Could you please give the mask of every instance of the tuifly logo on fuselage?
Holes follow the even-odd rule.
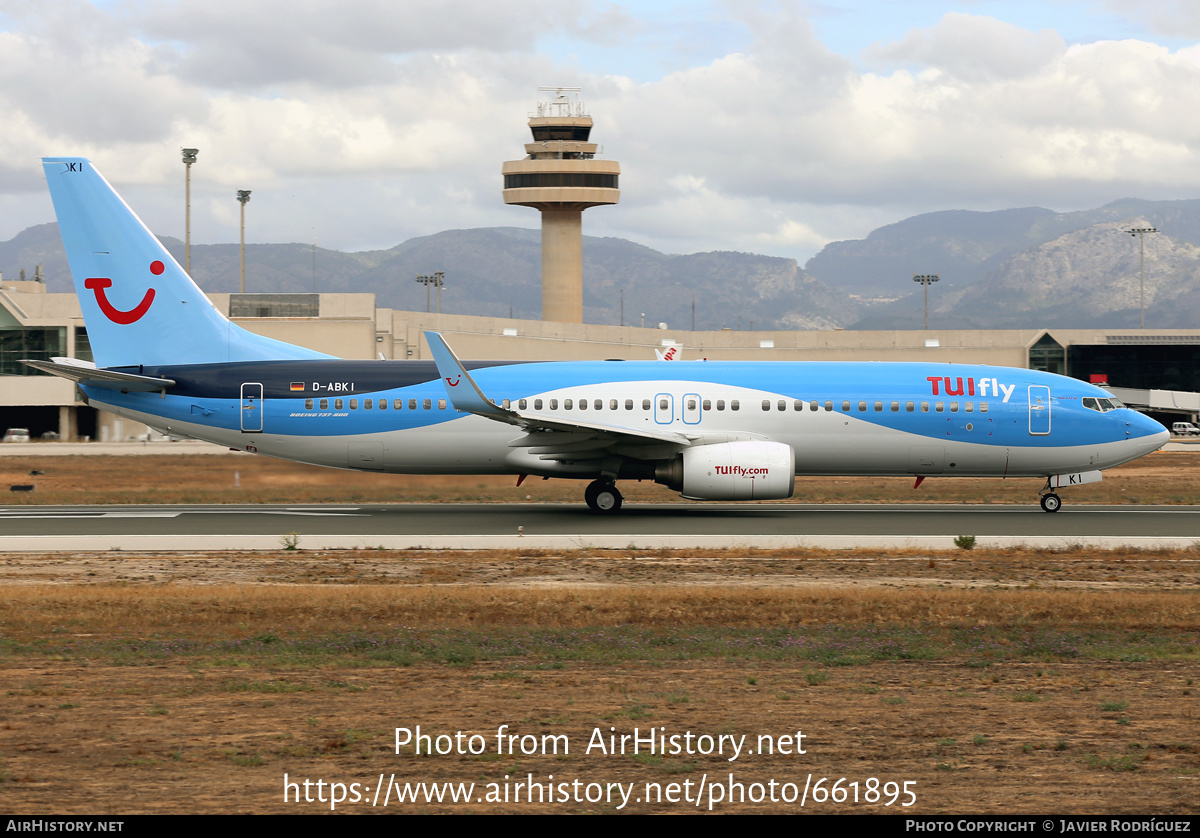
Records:
[[[966,396],[983,398],[1003,396],[1002,401],[1007,403],[1015,389],[1016,385],[1001,384],[996,378],[982,378],[977,380],[973,378],[933,376],[926,379],[931,385],[933,396]]]

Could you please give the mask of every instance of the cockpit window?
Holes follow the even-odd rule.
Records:
[[[1104,412],[1125,407],[1121,401],[1115,398],[1103,398],[1083,397],[1082,402],[1083,406],[1088,409],[1100,412]]]

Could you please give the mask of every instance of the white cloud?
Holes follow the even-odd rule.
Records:
[[[946,14],[938,25],[928,29],[911,31],[900,41],[874,47],[866,53],[871,60],[891,64],[909,63],[941,71],[956,79],[981,82],[1027,77],[1034,75],[1062,56],[1068,46],[1059,34],[1050,30],[1031,32],[1015,25],[991,18],[959,13]]]
[[[1144,23],[1155,33],[1169,37],[1200,38],[1200,7],[1192,0],[1141,0],[1136,3],[1130,3],[1123,0],[1101,0],[1101,5],[1111,12]]]
[[[669,31],[663,18],[641,19],[636,8],[581,2],[549,7],[529,0],[499,6],[479,0],[398,4],[360,0],[343,4],[152,0],[114,8],[75,0],[37,5],[0,1],[0,101],[7,127],[0,139],[0,238],[50,218],[14,215],[14,208],[46,205],[12,198],[42,191],[36,158],[45,153],[90,155],[118,188],[132,190],[154,230],[182,236],[180,145],[202,149],[193,173],[195,240],[231,240],[232,189],[254,190],[251,231],[263,241],[309,240],[314,228],[323,247],[390,246],[410,236],[467,226],[537,226],[535,213],[501,203],[500,166],[521,156],[538,84],[581,84],[606,157],[622,162],[622,204],[586,214],[587,235],[622,235],[674,253],[700,249],[755,250],[804,258],[829,239],[863,235],[880,223],[935,209],[1042,205],[1063,210],[1125,197],[1191,197],[1200,191],[1200,46],[1173,49],[1141,39],[1067,44],[1054,32],[956,12],[921,30],[903,31],[869,51],[870,70],[828,50],[795,7],[728,4],[723,13],[744,36],[741,50],[642,81],[623,72],[619,35]],[[536,52],[543,38],[565,39],[581,48],[569,67]],[[690,18],[676,27],[681,33],[714,25]],[[1183,6],[1175,8],[1177,29],[1188,24]]]

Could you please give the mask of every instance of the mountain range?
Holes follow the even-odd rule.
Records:
[[[1040,208],[979,212],[957,210],[924,214],[872,231],[865,239],[830,243],[802,268],[794,259],[721,251],[672,256],[623,239],[584,237],[584,322],[633,325],[666,323],[677,329],[854,329],[921,329],[924,298],[912,275],[937,273],[941,280],[929,288],[930,328],[1133,328],[1139,324],[1141,285],[1139,242],[1127,230],[1152,226],[1160,232],[1144,236],[1146,325],[1151,328],[1192,328],[1200,319],[1200,200],[1150,202],[1127,198],[1092,210],[1062,213]],[[375,292],[379,306],[412,311],[425,308],[427,289],[415,282],[416,276],[443,270],[442,311],[532,320],[540,314],[540,232],[506,227],[457,230],[411,239],[386,250],[347,253],[303,244],[247,244],[247,292]],[[0,272],[11,281],[24,269],[29,279],[39,263],[49,291],[71,291],[69,272],[55,223],[30,227],[0,246]],[[193,277],[205,291],[236,292],[239,284],[239,255],[236,243],[192,246]],[[183,242],[162,236],[163,244],[183,263]]]

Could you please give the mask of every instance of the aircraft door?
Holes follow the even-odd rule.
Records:
[[[701,419],[701,400],[700,395],[693,393],[683,395],[683,421],[687,424],[698,424]]]
[[[674,421],[673,404],[673,395],[666,393],[659,393],[654,397],[655,419],[656,423],[661,424],[670,424]]]
[[[259,383],[242,383],[241,388],[241,397],[240,424],[242,432],[263,432],[263,385]]]
[[[1030,385],[1028,389],[1029,401],[1029,434],[1034,435],[1046,435],[1050,433],[1051,427],[1051,404],[1049,387],[1040,385]]]

